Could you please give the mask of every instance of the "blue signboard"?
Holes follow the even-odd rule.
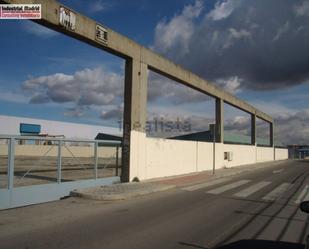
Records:
[[[23,134],[40,134],[41,130],[41,125],[33,124],[20,123],[20,133]]]

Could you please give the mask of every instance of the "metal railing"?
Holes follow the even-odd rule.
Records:
[[[117,177],[119,170],[119,150],[121,147],[121,141],[91,140],[84,139],[82,140],[75,139],[55,138],[46,137],[24,136],[0,135],[0,139],[6,139],[8,142],[8,156],[7,178],[7,188],[11,190],[14,186],[15,157],[16,155],[15,151],[16,141],[25,140],[36,141],[53,142],[57,143],[51,145],[57,147],[57,156],[56,169],[57,173],[56,177],[57,179],[57,183],[62,183],[62,170],[63,148],[66,148],[69,152],[74,160],[77,159],[70,149],[64,143],[84,143],[94,145],[93,150],[93,157],[89,157],[94,159],[93,163],[94,167],[94,179],[98,179],[98,147],[115,147],[116,151],[113,157],[116,156],[116,161],[115,165],[116,175]],[[33,168],[32,166],[22,177],[26,177],[31,171]],[[48,149],[46,153],[43,154],[44,157],[52,149]],[[107,167],[109,164],[108,162],[103,168]]]

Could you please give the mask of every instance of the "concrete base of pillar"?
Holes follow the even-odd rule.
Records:
[[[146,179],[146,133],[137,131],[131,131],[130,144],[131,148],[130,157],[130,174],[129,172],[130,177],[130,181],[131,181],[136,177],[140,180]]]

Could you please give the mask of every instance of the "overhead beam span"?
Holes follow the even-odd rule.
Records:
[[[75,30],[73,31],[62,27],[59,22],[59,17],[60,7],[66,7],[65,6],[53,0],[0,0],[1,3],[14,4],[42,4],[42,20],[36,20],[37,23],[82,41],[103,50],[126,59],[130,58],[141,63],[147,64],[148,68],[165,76],[194,89],[224,101],[246,112],[253,114],[262,119],[273,124],[273,118],[254,107],[230,94],[218,88],[207,81],[176,64],[148,49],[138,44],[132,40],[85,16],[69,8],[76,16]],[[103,44],[96,39],[96,29],[97,25],[103,26],[107,33],[108,40],[107,44]]]

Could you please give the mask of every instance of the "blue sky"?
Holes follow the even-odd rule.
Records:
[[[230,0],[179,0],[161,1],[139,0],[125,1],[95,0],[91,1],[81,0],[72,1],[62,0],[63,4],[96,20],[143,45],[150,48],[255,106],[274,117],[276,121],[277,138],[284,144],[299,143],[309,143],[309,56],[305,53],[309,48],[309,29],[306,24],[309,20],[309,1],[305,0],[296,1],[286,0],[281,1],[279,12],[276,1]],[[2,61],[0,71],[0,114],[102,125],[117,126],[123,107],[123,60],[29,21],[21,20],[0,20],[0,37]],[[191,120],[198,130],[204,130],[214,119],[213,100],[152,73],[149,77],[148,117],[159,116],[171,119],[178,117]],[[237,132],[249,125],[248,116],[238,111],[228,110],[226,125],[230,130]]]

